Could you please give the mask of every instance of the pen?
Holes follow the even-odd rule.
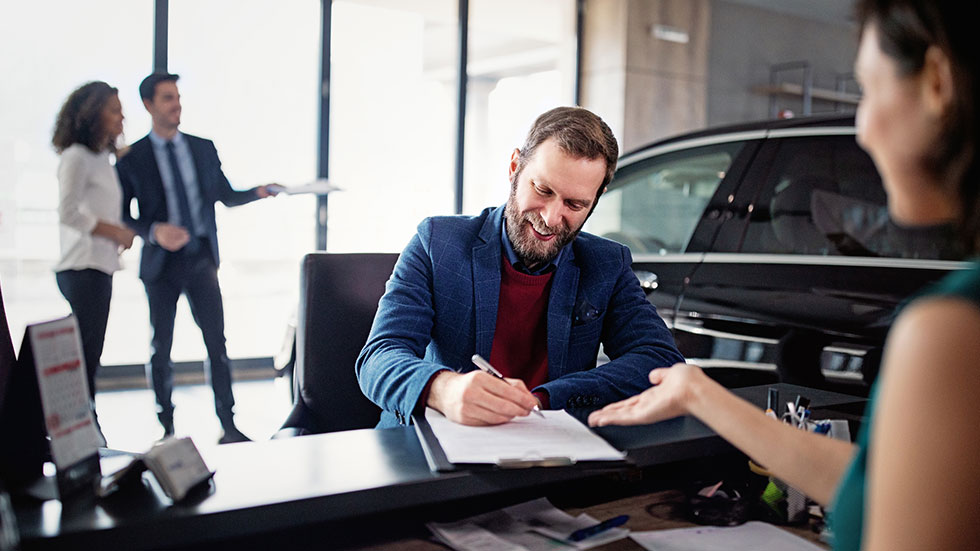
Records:
[[[588,538],[612,528],[617,527],[629,521],[629,515],[620,515],[601,522],[595,525],[577,530],[568,537],[568,540],[575,542]]]
[[[770,387],[768,389],[767,404],[766,415],[775,419],[777,418],[775,411],[778,406],[779,398],[779,393],[778,389]]]
[[[472,357],[472,362],[485,372],[502,380],[504,379],[503,375],[498,371],[487,361],[483,357],[478,354],[474,354]],[[545,417],[536,404],[533,409],[533,411],[543,418]]]
[[[798,428],[805,428],[808,419],[811,413],[809,409],[800,410],[799,417],[799,421]]]
[[[801,407],[805,409],[809,406],[810,400],[802,395],[797,395],[794,405],[794,410],[798,411]]]
[[[787,402],[787,410],[788,410],[787,414],[790,419],[790,423],[794,425],[799,425],[799,417],[795,408],[793,402]]]

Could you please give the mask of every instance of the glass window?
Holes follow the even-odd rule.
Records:
[[[343,190],[329,195],[327,246],[331,252],[402,251],[423,217],[453,212],[456,100],[457,3],[453,0],[429,0],[425,2],[405,2],[401,0],[336,0],[332,1],[330,132],[329,180]]]
[[[271,3],[266,0],[238,0],[230,10],[228,2],[218,0],[174,0],[170,2],[169,71],[180,75],[182,131],[214,140],[225,173],[234,188],[245,189],[271,182],[297,186],[315,179],[319,86],[320,1],[310,0]],[[260,200],[234,208],[215,206],[222,261],[219,276],[223,294],[229,357],[271,357],[281,345],[288,322],[297,305],[300,258],[315,248],[315,196],[297,195]],[[182,298],[175,330],[173,354],[174,360],[202,360],[206,355],[200,334]],[[138,343],[145,355],[149,338]],[[147,316],[137,322],[147,327]]]
[[[683,252],[706,207],[742,146],[740,141],[666,154],[633,164],[619,170],[608,191],[602,196],[585,228],[588,232],[609,238],[627,245],[634,254],[643,253],[665,254]]]
[[[62,316],[71,311],[58,290],[52,270],[60,255],[57,207],[58,199],[57,168],[60,160],[51,145],[54,122],[61,105],[72,91],[89,80],[103,80],[119,89],[124,112],[126,137],[141,136],[149,127],[149,118],[141,106],[136,86],[152,65],[153,0],[93,0],[85,2],[59,2],[56,8],[47,2],[5,2],[0,24],[0,70],[4,82],[0,87],[0,210],[0,274],[9,324],[16,347],[27,324]],[[114,277],[114,294],[103,359],[105,363],[134,363],[146,359],[148,336],[145,294],[135,276],[139,251],[130,251],[123,256],[125,268]]]
[[[468,78],[464,162],[464,212],[473,214],[489,206],[497,206],[506,202],[510,190],[507,168],[512,151],[521,146],[528,130],[538,115],[554,107],[573,104],[574,98],[575,60],[575,0],[470,0],[467,72]]]
[[[869,156],[857,145],[853,136],[788,137],[771,141],[766,147],[777,148],[763,188],[756,201],[741,250],[746,252],[823,255],[873,256],[911,258],[948,259],[960,257],[950,227],[907,228],[896,225],[889,219],[886,196],[881,180]],[[770,157],[760,152],[760,159]]]

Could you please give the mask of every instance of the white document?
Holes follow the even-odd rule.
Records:
[[[823,551],[822,547],[767,523],[756,521],[752,521],[736,527],[716,527],[712,526],[643,532],[634,532],[629,536],[645,549],[655,551]]]
[[[52,457],[57,468],[64,469],[87,457],[97,453],[99,439],[91,409],[85,364],[81,351],[81,343],[75,318],[69,316],[55,321],[31,325],[27,328],[38,379],[45,424],[51,440]]]
[[[617,450],[564,410],[543,410],[543,418],[536,415],[516,418],[506,424],[484,427],[466,426],[450,421],[437,411],[427,407],[425,416],[449,461],[453,463],[478,463],[497,464],[518,461],[533,461],[554,458],[566,458],[572,461],[624,460],[625,453]]]
[[[329,180],[320,178],[298,186],[285,186],[278,184],[269,184],[268,187],[274,192],[288,195],[305,194],[327,194],[336,191],[342,190],[330,183]]]
[[[587,549],[625,538],[630,532],[623,528],[612,528],[580,541],[574,542],[564,539],[574,531],[592,526],[598,523],[595,519],[585,514],[574,517],[555,507],[544,497],[536,500],[468,518],[454,523],[428,523],[427,526],[439,540],[457,551],[551,551]]]

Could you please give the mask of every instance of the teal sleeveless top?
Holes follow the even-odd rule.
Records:
[[[878,386],[876,382],[871,390],[866,408],[868,421],[860,428],[856,443],[858,450],[842,479],[829,513],[829,520],[833,535],[833,548],[838,551],[858,551],[861,546],[865,497],[869,434],[874,423],[875,407]],[[980,308],[980,262],[974,262],[969,268],[955,272],[916,295],[916,299],[928,297],[956,297],[976,303]]]

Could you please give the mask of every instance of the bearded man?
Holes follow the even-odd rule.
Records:
[[[412,414],[430,406],[458,424],[496,425],[530,413],[534,409],[594,408],[638,394],[650,386],[647,376],[651,369],[683,361],[666,326],[644,294],[631,268],[632,257],[626,246],[580,231],[614,174],[618,155],[617,141],[608,126],[594,113],[579,107],[560,107],[546,112],[535,121],[522,148],[513,150],[509,166],[511,193],[505,206],[485,209],[480,215],[425,218],[398,260],[379,305],[370,335],[355,365],[363,394],[384,410],[378,428],[410,424]],[[505,378],[496,378],[471,364],[474,353],[488,359]],[[597,367],[600,342],[610,361]]]

